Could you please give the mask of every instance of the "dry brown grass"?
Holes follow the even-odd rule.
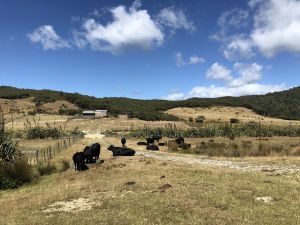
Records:
[[[29,185],[13,191],[1,191],[0,196],[0,224],[131,224],[247,224],[295,224],[299,223],[300,198],[299,194],[300,188],[300,180],[298,175],[272,176],[262,173],[240,172],[229,170],[222,170],[198,166],[188,166],[147,159],[141,156],[118,158],[113,158],[110,152],[104,150],[108,144],[113,143],[117,144],[120,140],[104,139],[100,140],[85,139],[60,155],[53,161],[71,157],[72,153],[97,140],[102,144],[101,157],[106,161],[102,164],[91,168],[87,171],[79,173],[72,170],[65,172],[44,177],[36,184]],[[272,197],[270,203],[255,201],[259,197]],[[86,205],[87,211],[81,211],[80,204]],[[58,211],[52,210],[56,207]],[[80,205],[76,205],[79,201]]]
[[[60,107],[61,108],[66,108],[72,110],[78,110],[78,107],[75,105],[67,101],[63,100],[59,100],[54,102],[44,104],[42,105],[42,109],[43,109],[50,113],[58,113]]]
[[[50,123],[52,126],[55,122],[55,126],[65,126],[66,124],[66,129],[72,130],[76,127],[79,127],[79,129],[87,131],[90,133],[93,132],[98,132],[109,130],[119,130],[142,129],[146,126],[149,128],[153,128],[164,127],[169,124],[175,124],[177,128],[184,129],[190,127],[182,122],[158,121],[143,121],[138,119],[114,118],[90,119],[70,119],[71,117],[66,116],[62,115],[44,114],[39,114],[34,116],[36,120],[40,120],[39,124],[42,126],[46,126],[46,123]],[[27,119],[32,120],[32,116],[23,116],[14,119],[13,125],[14,129],[20,129],[20,130],[24,129],[24,123]],[[11,121],[5,125],[10,129],[12,125]]]
[[[300,121],[292,120],[286,120],[268,117],[262,116],[255,113],[251,110],[243,107],[225,107],[217,106],[219,107],[199,108],[174,108],[166,111],[166,113],[177,116],[178,117],[184,119],[188,121],[190,117],[195,119],[199,116],[205,116],[205,122],[229,122],[230,118],[235,118],[242,122],[252,122],[250,121],[260,122],[263,124],[291,125],[299,125]]]
[[[0,99],[0,104],[4,113],[7,114],[12,110],[17,110],[26,112],[26,113],[31,110],[35,107],[35,104],[32,102],[33,98],[28,98],[24,99],[10,100],[4,99]]]

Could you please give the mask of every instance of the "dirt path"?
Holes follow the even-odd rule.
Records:
[[[277,174],[300,173],[300,167],[295,165],[256,165],[252,163],[248,162],[239,162],[228,160],[223,160],[209,159],[204,157],[191,155],[176,154],[161,152],[152,152],[138,151],[137,154],[138,155],[158,160],[165,161],[181,163],[189,165],[195,165],[210,166],[222,168],[226,168],[243,171],[269,172]]]

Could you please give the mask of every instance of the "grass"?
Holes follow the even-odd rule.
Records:
[[[243,107],[237,107],[217,106],[212,107],[199,108],[186,108],[182,107],[178,108],[174,108],[166,111],[166,113],[173,115],[188,121],[189,118],[191,117],[195,119],[199,116],[205,116],[205,122],[229,122],[231,118],[236,118],[241,122],[245,123],[253,121],[259,121],[265,125],[275,124],[280,125],[300,125],[299,121],[295,120],[287,120],[269,117],[264,116],[257,114],[251,110]]]
[[[109,155],[105,155],[106,162],[101,166],[96,167],[82,173],[77,173],[73,171],[47,176],[35,185],[29,185],[13,191],[5,191],[0,194],[0,204],[3,206],[0,213],[0,224],[121,224],[253,224],[296,224],[299,220],[300,201],[299,190],[300,181],[298,176],[271,176],[261,173],[247,173],[190,166],[188,167],[155,161],[150,161],[141,157],[112,159]],[[50,205],[58,201],[69,201],[79,198],[86,198],[93,202],[97,203],[91,210],[74,213],[64,212],[45,213],[42,211]],[[255,201],[255,197],[270,196],[275,199],[274,204],[268,204]],[[162,192],[158,188],[163,186],[170,183],[171,187]],[[128,185],[127,182],[136,182],[132,185]]]

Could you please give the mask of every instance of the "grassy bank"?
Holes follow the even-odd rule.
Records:
[[[189,167],[160,162],[137,157],[133,160],[126,158],[111,159],[109,156],[105,156],[105,163],[84,173],[77,173],[70,171],[45,177],[42,181],[35,185],[31,185],[12,191],[5,191],[0,193],[0,203],[2,207],[0,214],[0,224],[58,224],[125,224],[297,224],[299,220],[300,200],[299,194],[300,184],[299,176],[270,176],[270,174],[245,173],[197,167]],[[65,208],[49,206],[55,203],[66,204],[84,198],[92,208],[87,211],[55,211],[54,208]],[[272,201],[267,203],[254,200],[265,196],[272,197]]]

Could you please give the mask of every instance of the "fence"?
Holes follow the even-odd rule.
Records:
[[[39,162],[45,162],[49,160],[61,152],[74,144],[78,141],[83,138],[83,135],[78,135],[80,136],[76,136],[60,139],[55,145],[49,146],[49,147],[37,150],[26,151],[22,151],[22,153],[27,159],[29,164],[31,165],[35,165]]]

